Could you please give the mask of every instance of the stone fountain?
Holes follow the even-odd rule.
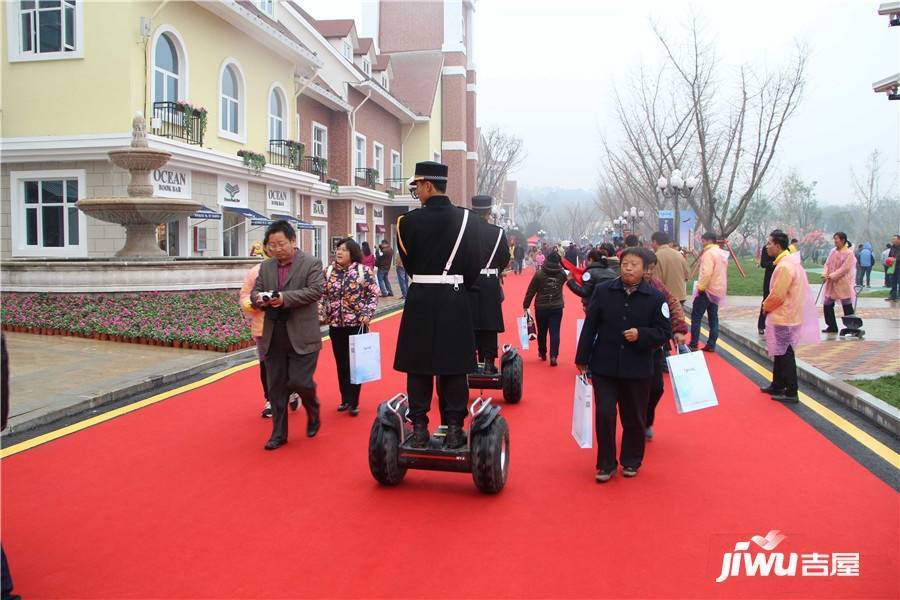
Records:
[[[146,124],[142,113],[137,113],[133,119],[132,143],[130,147],[108,152],[111,161],[116,165],[131,172],[131,179],[127,189],[129,197],[81,199],[75,205],[84,213],[103,221],[122,225],[126,230],[126,240],[124,246],[115,254],[116,258],[129,260],[142,259],[165,260],[171,258],[158,246],[156,232],[159,224],[189,216],[201,208],[201,204],[192,200],[154,197],[150,176],[153,171],[165,165],[172,155],[168,152],[149,148],[146,133]]]

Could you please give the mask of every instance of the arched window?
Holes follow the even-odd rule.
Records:
[[[241,91],[237,74],[233,65],[229,65],[224,68],[222,75],[221,88],[221,130],[238,135],[240,130],[239,116],[240,112]]]
[[[284,103],[280,92],[277,88],[273,88],[270,94],[269,105],[269,140],[276,140],[285,139],[286,137],[284,122],[285,122]]]
[[[176,49],[176,44],[169,34],[165,33],[158,36],[154,56],[154,102],[177,101],[179,97],[181,78],[181,67],[178,53]]]

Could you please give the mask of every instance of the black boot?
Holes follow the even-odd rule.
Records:
[[[827,328],[822,330],[822,333],[837,333],[838,330],[835,313],[835,304],[823,305],[823,311]]]
[[[449,449],[457,449],[466,446],[467,440],[465,433],[460,425],[449,425],[447,431],[445,439],[445,447]]]
[[[413,426],[413,432],[407,445],[413,448],[427,448],[430,438],[430,434],[427,427],[427,424],[423,422],[416,422]]]

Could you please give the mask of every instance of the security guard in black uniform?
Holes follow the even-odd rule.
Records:
[[[485,194],[472,197],[472,212],[478,216],[480,241],[482,254],[482,268],[475,287],[469,293],[470,304],[472,312],[478,362],[485,364],[485,373],[497,373],[495,362],[498,355],[498,333],[504,331],[502,308],[503,296],[500,277],[510,261],[509,244],[503,229],[489,222],[493,205],[493,199]]]
[[[435,378],[443,416],[448,429],[444,444],[451,449],[465,446],[466,440],[462,427],[467,408],[468,394],[467,374],[474,371],[476,363],[473,323],[466,290],[474,285],[482,267],[479,237],[480,225],[470,211],[454,206],[445,194],[448,177],[448,167],[435,161],[417,162],[415,174],[409,183],[411,193],[421,201],[422,207],[398,217],[397,228],[400,257],[411,280],[400,326],[394,368],[408,374],[407,390],[414,431],[410,444],[415,447],[426,447],[430,437],[427,425]]]

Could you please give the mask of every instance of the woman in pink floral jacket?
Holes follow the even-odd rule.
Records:
[[[349,336],[365,331],[376,310],[380,291],[373,271],[362,263],[363,259],[361,247],[351,238],[345,238],[337,245],[334,262],[326,269],[326,281],[324,293],[320,301],[320,320],[329,325],[329,334],[337,368],[341,399],[338,411],[348,411],[351,416],[358,416],[361,385],[350,383]]]

